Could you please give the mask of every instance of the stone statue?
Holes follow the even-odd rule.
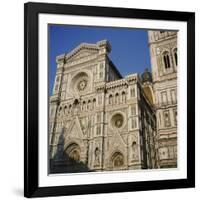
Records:
[[[100,152],[99,148],[96,148],[95,151],[95,166],[98,166],[100,163]]]
[[[132,143],[132,157],[134,160],[138,159],[137,152],[137,145],[135,141]]]

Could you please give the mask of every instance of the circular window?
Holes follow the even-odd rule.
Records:
[[[76,91],[81,93],[86,91],[88,87],[89,83],[88,85],[89,81],[89,77],[88,74],[84,72],[81,72],[77,74],[72,78],[71,84],[71,88],[72,88]]]
[[[88,75],[84,72],[82,72],[78,74],[73,78],[72,83],[72,87],[76,86],[74,87],[76,88],[73,88],[79,92],[85,92],[86,88],[87,90],[89,79]]]
[[[87,86],[87,80],[84,78],[78,82],[77,87],[79,91],[84,91]]]
[[[123,126],[124,120],[123,115],[121,114],[116,114],[112,117],[111,122],[112,126],[116,128],[121,128]]]

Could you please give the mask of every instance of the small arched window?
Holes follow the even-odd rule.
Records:
[[[165,69],[169,69],[170,67],[170,59],[169,54],[170,53],[166,52],[163,54],[163,58]]]
[[[93,108],[97,107],[96,106],[96,99],[94,97],[93,102]]]
[[[123,90],[122,95],[122,102],[126,102],[126,94]]]
[[[118,104],[119,102],[119,95],[120,94],[116,93],[115,98],[115,103]]]
[[[113,101],[113,97],[111,93],[109,96],[109,104],[110,104],[114,103],[111,101]]]
[[[59,110],[59,117],[61,115],[62,111],[62,107],[60,105]]]
[[[72,105],[70,103],[68,113],[71,113],[72,107]]]
[[[67,106],[65,104],[64,111],[65,115],[67,112]]]
[[[98,147],[97,146],[94,153],[95,155],[95,165],[99,165],[100,163],[100,151]]]
[[[82,110],[85,110],[86,108],[86,103],[87,102],[83,101]]]
[[[134,140],[132,144],[132,149],[134,149],[135,151],[136,146],[136,142]]]
[[[177,49],[175,49],[173,53],[174,57],[175,64],[177,67],[178,62]]]
[[[88,102],[87,109],[90,109],[91,107],[91,101],[89,99]]]

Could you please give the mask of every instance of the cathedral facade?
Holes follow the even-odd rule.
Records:
[[[177,140],[176,131],[177,127],[176,116],[177,111],[176,98],[176,86],[177,49],[176,45],[177,39],[177,34],[173,32],[148,31],[152,69],[152,77],[150,72],[146,71],[141,76],[135,73],[122,77],[116,66],[113,64],[108,55],[111,50],[111,45],[105,39],[94,44],[83,43],[67,54],[60,55],[56,57],[57,67],[53,91],[53,95],[50,97],[49,116],[49,143],[50,173],[63,172],[102,171],[116,170],[139,169],[148,169],[164,167],[176,167],[177,163],[176,154]]]

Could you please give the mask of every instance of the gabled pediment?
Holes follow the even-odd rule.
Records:
[[[72,138],[79,139],[83,139],[84,136],[83,133],[78,117],[76,116],[72,121],[69,127],[66,131],[66,134],[69,139],[69,137]]]
[[[72,62],[72,61],[84,58],[98,53],[99,49],[98,46],[94,44],[89,44],[83,43],[69,53],[67,54],[65,58],[66,62]]]
[[[112,149],[120,148],[121,147],[125,147],[126,145],[126,143],[122,137],[119,132],[115,132],[115,135],[114,135],[110,138],[112,142]]]

